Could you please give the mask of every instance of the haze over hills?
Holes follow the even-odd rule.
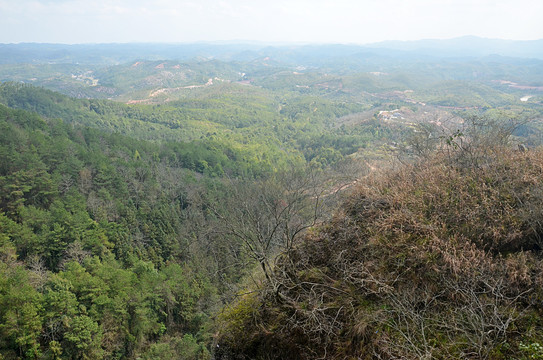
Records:
[[[386,41],[368,45],[369,47],[383,49],[393,49],[413,52],[440,57],[481,57],[493,55],[498,55],[506,57],[534,58],[543,59],[543,39],[526,41],[494,39],[490,39],[473,36],[466,36],[445,40],[430,39],[414,41]]]
[[[52,44],[0,44],[0,81],[18,81],[46,87],[76,97],[117,99],[123,101],[146,101],[162,93],[177,93],[183,88],[201,87],[211,80],[216,84],[222,81],[245,83],[267,87],[282,83],[299,92],[312,86],[330,89],[350,83],[359,88],[401,91],[423,90],[428,92],[434,81],[471,81],[493,87],[510,83],[511,87],[536,87],[543,86],[543,59],[510,57],[513,53],[509,48],[499,45],[511,42],[470,37],[447,40],[435,40],[366,45],[288,45],[274,46],[250,43],[241,44],[219,43],[177,44],[86,44],[74,45]],[[369,74],[362,84],[348,80],[354,76],[360,78],[359,73]],[[517,48],[542,43],[536,42],[512,42]],[[535,54],[539,52],[539,46],[532,46],[530,52]],[[346,93],[355,90],[347,86],[340,91]],[[330,88],[331,81],[337,83]]]
[[[462,37],[445,40],[393,41],[362,45],[270,45],[250,43],[212,43],[172,44],[150,43],[92,44],[78,44],[74,45],[25,43],[15,44],[0,44],[0,63],[70,63],[110,65],[139,59],[156,60],[168,59],[185,60],[199,57],[207,59],[213,58],[228,61],[249,61],[264,57],[273,57],[288,64],[306,65],[317,64],[331,58],[346,58],[363,54],[369,54],[379,57],[402,57],[423,60],[427,57],[436,58],[447,58],[451,57],[474,58],[496,55],[507,57],[515,57],[543,59],[543,40],[525,41],[517,41],[490,39],[475,37]]]

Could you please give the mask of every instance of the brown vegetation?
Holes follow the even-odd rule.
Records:
[[[474,143],[460,143],[458,138],[450,137],[447,147],[398,171],[384,175],[374,174],[356,189],[328,224],[307,235],[303,243],[288,255],[281,257],[274,273],[276,287],[242,299],[224,311],[217,358],[306,359],[442,359],[465,358],[478,359],[543,358],[543,352],[539,346],[543,343],[543,253],[543,150],[532,150],[524,153],[502,146],[482,147]]]

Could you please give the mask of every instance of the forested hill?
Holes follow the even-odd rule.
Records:
[[[204,327],[217,290],[205,267],[213,268],[214,260],[202,258],[212,255],[191,247],[191,227],[186,224],[189,206],[188,193],[205,186],[194,172],[184,168],[182,158],[187,155],[183,145],[161,146],[78,126],[66,124],[59,120],[46,120],[35,114],[0,106],[0,354],[4,359],[27,358],[77,358],[92,359],[132,357],[136,355],[149,359],[173,353],[195,359],[207,352],[205,346],[207,333]]]
[[[366,105],[297,94],[281,98],[264,90],[226,84],[221,88],[202,98],[180,100],[160,105],[128,105],[108,100],[75,99],[47,90],[24,84],[4,83],[0,85],[0,102],[12,107],[33,111],[50,119],[57,118],[63,119],[66,123],[79,124],[103,130],[127,135],[133,138],[151,140],[158,143],[176,141],[179,148],[189,148],[182,143],[190,143],[194,153],[194,158],[186,161],[184,165],[194,170],[203,171],[201,167],[220,175],[224,171],[234,175],[258,175],[293,164],[313,161],[325,165],[354,153],[360,148],[383,136],[388,130],[373,120],[353,127],[339,128],[334,125],[335,119],[370,108]]]
[[[212,330],[210,318],[244,278],[254,270],[251,253],[224,223],[234,207],[255,198],[247,190],[254,186],[256,178],[268,190],[278,188],[272,177],[280,178],[282,168],[312,162],[311,167],[319,171],[330,161],[339,162],[343,156],[341,152],[329,149],[335,140],[344,142],[347,155],[351,146],[374,139],[378,128],[373,124],[365,125],[355,132],[341,131],[324,137],[319,127],[308,130],[308,136],[297,139],[304,147],[287,138],[276,137],[258,144],[270,155],[277,148],[278,157],[258,160],[250,142],[243,143],[218,132],[201,139],[173,142],[160,139],[142,140],[119,120],[132,114],[153,114],[151,106],[130,106],[106,101],[76,100],[48,91],[25,85],[2,84],[1,100],[13,106],[31,109],[46,115],[0,105],[0,355],[5,359],[28,358],[78,358],[87,359],[120,358],[167,359],[181,356],[188,359],[209,358]],[[285,134],[297,132],[297,118],[293,116]],[[274,202],[282,201],[283,192],[278,192]],[[115,132],[115,125],[124,130],[125,135]]]
[[[34,45],[0,46],[10,54],[0,66],[0,360],[118,359],[349,358],[542,358],[541,283],[541,152],[543,121],[542,60],[495,57],[419,61],[420,55],[396,58],[397,50],[361,52],[358,46],[313,46],[240,49],[226,45],[221,48],[194,47],[186,56],[211,48],[213,52],[189,61],[149,55],[166,47],[137,47],[123,55],[130,46],[36,46],[41,50],[32,59]]]

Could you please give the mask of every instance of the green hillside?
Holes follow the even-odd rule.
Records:
[[[1,159],[0,178],[0,356],[4,359],[29,358],[81,358],[88,359],[140,357],[153,358],[156,351],[175,351],[188,358],[197,358],[208,352],[204,346],[208,335],[205,328],[217,291],[208,271],[194,263],[197,256],[187,249],[192,240],[187,219],[188,189],[200,187],[196,174],[174,158],[182,159],[204,149],[152,144],[79,126],[68,125],[58,120],[46,121],[35,114],[0,106],[0,155]]]
[[[0,85],[0,102],[12,107],[33,111],[48,118],[59,118],[68,123],[73,123],[122,134],[138,139],[151,140],[155,142],[190,142],[202,147],[214,148],[237,164],[244,163],[252,173],[259,174],[263,172],[314,159],[329,163],[330,146],[334,144],[335,156],[340,158],[353,153],[377,139],[375,135],[379,128],[380,124],[368,123],[351,129],[338,129],[333,127],[336,118],[367,109],[365,105],[324,99],[318,97],[293,94],[281,98],[269,91],[244,87],[240,85],[224,84],[195,98],[180,99],[160,105],[129,105],[106,100],[87,100],[70,98],[57,93],[28,85],[4,83]]]
[[[0,360],[308,359],[543,359],[542,256],[543,87],[542,60],[490,56],[448,55],[344,45],[289,46],[106,44],[99,45],[0,44]]]
[[[299,139],[311,160],[306,160],[294,141],[278,132],[267,133],[274,125],[262,126],[265,142],[252,143],[235,140],[251,138],[225,116],[213,115],[214,111],[250,116],[251,107],[229,107],[227,100],[188,101],[156,113],[153,106],[132,106],[111,102],[72,99],[56,93],[24,85],[2,84],[2,101],[14,107],[25,107],[43,114],[0,106],[0,354],[3,359],[29,358],[82,358],[86,359],[125,358],[166,359],[176,355],[189,359],[209,358],[213,331],[211,318],[254,267],[255,263],[240,239],[224,227],[224,221],[238,201],[248,201],[250,195],[239,192],[256,186],[255,178],[269,189],[278,189],[276,201],[281,199],[283,186],[291,186],[281,174],[308,163],[318,174],[333,161],[337,163],[343,156],[340,151],[330,150],[337,140],[346,141],[345,155],[357,147],[355,139],[373,140],[372,125],[358,135],[345,132],[316,136],[319,127],[308,130],[308,136]],[[212,119],[221,120],[237,138],[220,132],[200,139],[173,142],[158,138],[148,141],[137,138],[137,125],[133,123],[118,133],[114,130],[120,119],[141,119],[141,123],[156,124],[148,120],[163,114],[187,114],[189,104],[195,116],[188,120],[195,128],[204,127],[203,112]],[[287,116],[291,124],[296,124],[298,113],[317,105],[302,103]],[[298,130],[293,126],[285,129],[285,135]],[[264,103],[254,110],[268,111]],[[258,158],[259,151],[266,156]]]

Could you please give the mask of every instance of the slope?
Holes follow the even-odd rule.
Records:
[[[543,232],[543,151],[535,150],[525,153],[498,146],[476,147],[451,140],[455,145],[442,152],[396,171],[371,177],[357,188],[337,212],[333,220],[310,233],[294,252],[280,256],[275,272],[274,288],[264,285],[257,292],[244,291],[236,305],[224,309],[219,339],[220,351],[218,359],[295,359],[370,359],[374,358],[437,359],[462,358],[481,359],[538,358],[542,356],[543,320],[541,308],[543,259],[541,236]]]

